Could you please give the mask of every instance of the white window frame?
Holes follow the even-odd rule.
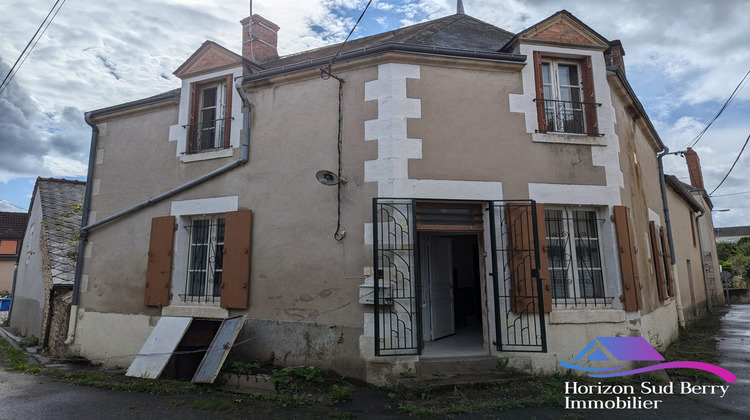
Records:
[[[579,306],[609,306],[613,288],[607,282],[605,247],[603,243],[604,221],[600,216],[601,210],[591,207],[545,205],[545,227],[546,233],[545,244],[548,250],[548,256],[552,303],[556,306],[574,307]],[[598,267],[589,267],[594,271],[600,273],[598,281],[593,279],[592,288],[596,292],[585,295],[586,291],[580,282],[582,269],[577,242],[582,240],[595,241],[598,257]],[[574,222],[575,212],[586,212],[594,215],[596,239],[585,239],[576,231]],[[562,232],[555,232],[550,229],[551,223],[548,219],[548,211],[561,211]],[[569,282],[564,290],[563,296],[557,296],[557,286],[555,282],[555,271],[563,271],[565,280]],[[562,241],[563,260],[559,263],[554,261],[553,240]],[[573,232],[574,237],[567,239],[569,232]],[[562,235],[550,236],[555,233],[562,233]]]
[[[583,79],[582,70],[580,62],[573,60],[569,60],[546,57],[543,57],[541,67],[542,75],[543,95],[545,107],[545,120],[547,123],[547,131],[555,133],[576,134],[586,134],[586,118],[585,113]],[[565,118],[561,118],[557,108],[563,107],[566,102],[554,102],[557,101],[563,101],[562,89],[578,89],[578,101],[572,101],[574,103],[579,103],[580,108],[575,108],[575,104],[571,104],[571,109],[563,108],[563,112],[566,114],[580,113],[581,126],[579,131],[565,131]],[[560,66],[568,66],[575,67],[577,75],[577,85],[569,84],[564,86],[560,81]],[[545,81],[545,75],[548,75],[550,81]]]
[[[196,88],[200,89],[198,96],[198,116],[196,132],[195,148],[191,153],[199,153],[219,150],[224,148],[224,131],[227,123],[224,119],[226,104],[226,87],[224,82],[217,82],[204,84],[198,83]],[[203,114],[204,110],[210,109],[214,109],[214,120],[208,120],[214,122],[213,127],[203,128],[204,121]],[[201,143],[202,132],[213,131],[213,145],[210,147],[201,147]],[[216,89],[215,103],[208,106],[204,103],[204,92],[210,89]]]

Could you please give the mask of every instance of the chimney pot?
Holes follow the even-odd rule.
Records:
[[[241,21],[243,37],[243,58],[259,64],[278,58],[277,47],[277,34],[279,26],[257,14],[254,14]]]

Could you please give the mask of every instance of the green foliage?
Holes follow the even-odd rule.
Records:
[[[78,253],[77,250],[80,233],[80,223],[77,221],[72,221],[73,218],[77,219],[80,218],[83,212],[83,205],[77,202],[70,202],[70,209],[62,213],[59,218],[59,223],[56,227],[56,230],[62,232],[64,228],[67,231],[63,233],[64,237],[64,241],[67,245],[72,246],[75,251],[69,251],[65,253],[65,257],[73,261],[77,260]]]
[[[226,371],[239,374],[248,374],[246,375],[252,374],[254,370],[260,368],[260,363],[255,362],[251,363],[244,363],[239,361],[235,361],[225,368]]]
[[[331,389],[332,393],[331,399],[332,403],[338,403],[350,400],[352,399],[352,394],[351,389],[347,386],[343,386],[339,387],[338,385],[333,385]]]
[[[319,368],[315,367],[298,367],[294,370],[294,374],[308,381],[321,383],[325,380],[324,376],[325,371]]]
[[[34,335],[30,335],[32,336],[25,337],[18,342],[19,346],[24,347],[30,347],[37,346],[39,343],[39,338]]]

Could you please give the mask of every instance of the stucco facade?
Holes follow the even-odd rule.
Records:
[[[461,31],[462,25],[484,27],[498,42],[481,55],[459,44],[449,51],[404,45],[429,32],[432,22],[358,41],[336,63],[329,78],[320,78],[326,50],[309,52],[310,64],[298,56],[270,60],[264,71],[208,42],[176,72],[183,81],[179,91],[90,113],[96,150],[92,158],[87,240],[69,334],[69,352],[120,366],[128,365],[162,316],[179,316],[218,320],[239,315],[248,316],[231,356],[281,365],[316,365],[371,382],[383,382],[427,358],[453,357],[508,358],[514,365],[536,371],[555,371],[560,360],[570,361],[595,336],[642,336],[660,350],[678,334],[678,295],[657,276],[659,255],[634,251],[651,249],[650,229],[666,230],[657,155],[664,147],[620,70],[604,66],[610,43],[566,12],[561,12],[516,36],[461,14],[442,19]],[[209,247],[229,258],[236,250],[229,216],[252,210],[251,246],[244,246],[249,272],[241,292],[249,295],[248,303],[235,303],[197,277],[196,252],[207,249],[195,237],[198,224],[211,220]],[[544,131],[539,124],[541,66],[576,68],[588,75],[582,89],[596,100],[585,104],[587,132],[555,129],[559,116],[548,115]],[[193,129],[208,130],[199,121],[213,92],[223,92],[225,145],[204,149]],[[216,285],[220,267],[228,287],[236,267],[213,260],[208,265]],[[153,240],[167,238],[165,268],[154,269],[158,255]],[[329,169],[340,179],[336,186],[321,185],[314,174]],[[575,40],[546,38],[562,24],[577,34]],[[631,241],[630,278],[622,266],[622,240]],[[468,352],[453,354],[442,337],[468,345]],[[153,298],[152,288],[168,287],[166,298]],[[156,234],[156,220],[167,220],[167,229]],[[217,176],[210,175],[237,160],[238,164]],[[167,283],[155,283],[154,271]],[[516,330],[516,321],[531,327]],[[670,296],[656,291],[668,286]],[[232,79],[240,91],[228,89]],[[676,224],[689,221],[683,213]]]

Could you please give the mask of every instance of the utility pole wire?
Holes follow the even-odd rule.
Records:
[[[717,187],[708,195],[710,196],[722,185],[732,171],[736,164],[740,158],[745,148],[750,140],[750,135],[748,135],[748,137],[745,142],[737,157],[727,173]]]
[[[47,15],[38,28],[5,77],[0,85],[0,95],[5,90],[18,72],[34,48],[56,16],[57,14],[64,4],[66,0],[57,0],[50,10]],[[59,3],[61,5],[57,7]]]

